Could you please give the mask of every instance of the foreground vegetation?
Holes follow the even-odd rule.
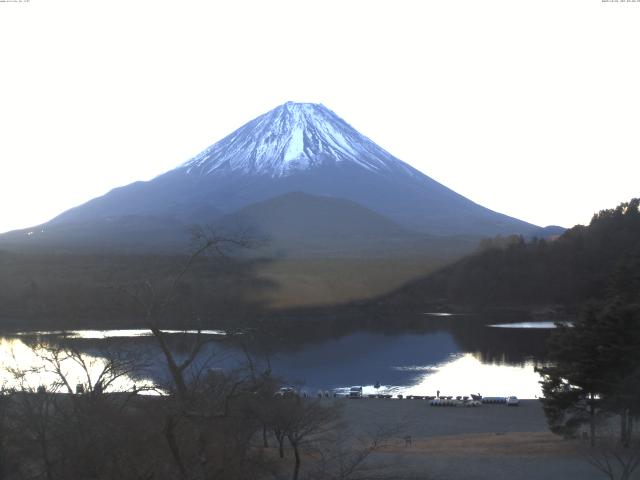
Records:
[[[205,368],[206,363],[196,353],[200,339],[191,344],[194,363],[170,356],[166,365],[169,380],[154,387],[158,395],[140,395],[150,388],[130,386],[119,389],[117,379],[134,375],[143,367],[137,355],[107,357],[101,369],[86,368],[86,378],[77,384],[66,372],[65,361],[88,367],[90,360],[67,343],[39,344],[36,349],[44,360],[47,371],[55,374],[55,381],[45,387],[28,385],[28,371],[13,370],[18,387],[4,391],[0,398],[0,479],[189,479],[298,478],[303,468],[306,478],[352,478],[365,467],[364,463],[369,454],[382,446],[380,435],[360,444],[340,425],[340,410],[335,406],[316,399],[301,398],[295,395],[277,396],[279,381],[268,372],[258,373],[250,370],[227,373]],[[179,368],[172,370],[169,361],[174,361]]]

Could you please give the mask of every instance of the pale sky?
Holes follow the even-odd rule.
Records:
[[[132,181],[149,179],[177,166],[253,118],[288,100],[323,103],[361,132],[405,162],[483,206],[541,225],[587,223],[594,212],[640,195],[640,2],[617,3],[598,0],[268,1],[128,1],[0,0],[0,232],[41,223],[69,208]]]

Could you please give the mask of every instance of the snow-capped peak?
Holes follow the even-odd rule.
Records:
[[[328,163],[352,162],[368,170],[382,172],[391,170],[394,165],[412,173],[412,169],[359,133],[333,112],[321,104],[287,102],[251,121],[181,166],[188,174],[205,175],[220,171],[229,171],[272,176],[286,176],[299,170],[305,170]]]

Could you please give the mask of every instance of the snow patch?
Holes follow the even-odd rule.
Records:
[[[298,158],[303,154],[304,142],[304,133],[300,125],[296,125],[296,127],[293,131],[283,158],[284,162],[289,162]]]
[[[374,172],[383,173],[387,171],[402,170],[413,175],[411,168],[359,133],[334,113],[322,105],[288,102],[246,124],[217,143],[209,147],[180,167],[189,175],[206,175],[229,171],[238,171],[250,174],[276,176],[285,176],[320,165],[328,156],[337,163],[350,163]]]

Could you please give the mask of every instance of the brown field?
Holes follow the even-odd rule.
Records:
[[[380,427],[395,429],[396,433],[385,442],[385,446],[369,460],[380,478],[423,480],[573,480],[593,480],[606,478],[587,462],[588,447],[582,442],[565,440],[549,432],[540,403],[536,400],[524,400],[519,407],[508,407],[501,405],[485,405],[475,408],[431,407],[426,400],[364,399],[343,401],[345,421],[356,434],[370,434]],[[411,445],[405,443],[405,435],[411,435]],[[637,471],[634,479],[640,478]]]
[[[526,455],[530,456],[575,454],[579,452],[581,445],[563,439],[549,432],[512,432],[503,434],[495,433],[449,435],[423,439],[414,439],[409,447],[403,443],[398,442],[383,449],[387,453],[397,453],[441,455],[461,456],[466,457],[470,455],[486,455],[493,456]]]
[[[423,257],[409,258],[342,258],[310,259],[296,258],[276,260],[263,266],[258,272],[259,276],[275,282],[276,287],[266,295],[266,299],[272,307],[283,307],[321,305],[326,305],[368,298],[388,292],[411,280],[425,275],[442,266],[445,262]]]

